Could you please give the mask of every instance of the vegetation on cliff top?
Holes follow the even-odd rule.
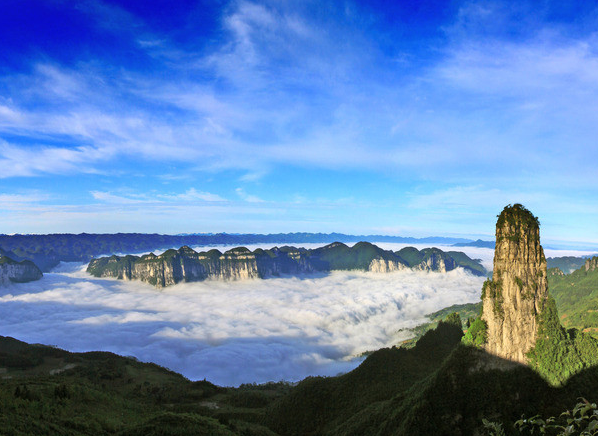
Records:
[[[535,216],[524,206],[518,203],[512,205],[508,204],[498,216],[497,225],[496,223],[497,228],[503,228],[506,222],[511,226],[516,226],[520,228],[522,227],[528,229],[538,229],[540,225],[539,219]]]

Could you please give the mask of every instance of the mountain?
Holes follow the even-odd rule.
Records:
[[[409,391],[413,386],[431,376],[439,367],[439,363],[445,360],[458,345],[463,334],[460,326],[449,323],[441,323],[437,329],[429,331],[421,338],[413,348],[384,348],[373,353],[356,369],[346,374],[336,377],[310,377],[297,384],[289,394],[281,398],[270,406],[266,414],[265,424],[280,435],[293,436],[324,434],[335,434],[344,427],[346,421],[374,404],[381,404]],[[367,425],[372,431],[357,429],[356,434],[376,434],[373,426]]]
[[[580,268],[586,263],[587,257],[562,256],[564,257],[547,258],[547,268],[557,268],[564,272],[564,273],[568,274]]]
[[[266,423],[280,434],[290,436],[306,434],[319,435],[455,435],[485,434],[483,419],[491,419],[496,427],[511,427],[523,415],[557,415],[575,403],[579,396],[595,400],[598,387],[598,342],[579,332],[562,329],[553,300],[549,297],[546,282],[546,264],[539,241],[538,220],[520,204],[506,207],[498,221],[494,279],[486,282],[481,317],[474,321],[461,341],[445,337],[449,329],[458,327],[458,337],[462,335],[460,317],[454,312],[432,332],[428,331],[409,352],[400,353],[391,349],[380,350],[370,356],[358,369],[341,377],[307,379],[271,406],[266,416]],[[359,383],[356,375],[367,368],[369,380],[384,377],[391,393],[375,383]],[[440,342],[451,350],[444,358],[433,354],[441,351]],[[475,305],[455,307],[468,312],[475,309]],[[421,361],[416,356],[420,353],[433,359]],[[394,380],[405,381],[403,386]],[[392,366],[400,361],[400,367]]]
[[[60,260],[52,248],[49,248],[44,250],[38,247],[33,251],[26,251],[19,247],[18,247],[13,251],[7,251],[1,248],[0,249],[0,255],[8,257],[18,262],[25,261],[31,261],[42,271],[49,271],[60,263]]]
[[[496,223],[496,244],[492,279],[488,279],[484,284],[482,292],[483,311],[482,318],[487,327],[487,338],[485,349],[490,353],[506,359],[523,363],[527,363],[527,354],[534,346],[538,333],[538,322],[548,300],[547,270],[546,261],[540,241],[539,220],[519,203],[504,208]]]
[[[484,241],[480,239],[477,240],[472,242],[461,242],[452,244],[452,246],[457,247],[475,247],[486,248],[490,248],[494,249],[495,247],[495,242],[493,241]]]
[[[23,283],[38,280],[42,278],[42,271],[34,264],[27,260],[19,262],[14,260],[9,257],[4,255],[0,255],[0,286],[9,284],[10,283]]]
[[[310,377],[295,385],[280,383],[223,388],[204,381],[191,382],[180,375],[159,366],[106,352],[72,353],[52,347],[27,344],[11,338],[0,337],[0,366],[4,375],[0,380],[0,433],[14,435],[68,435],[171,436],[188,434],[203,435],[248,436],[327,435],[331,436],[392,435],[465,435],[484,434],[482,418],[491,419],[508,427],[522,416],[555,415],[576,403],[578,396],[594,400],[598,387],[598,368],[588,368],[570,378],[564,386],[555,389],[529,367],[502,359],[461,343],[460,320],[445,321],[421,338],[412,349],[384,348],[373,353],[355,370],[338,377]]]
[[[69,262],[88,262],[92,257],[110,254],[147,252],[185,245],[192,246],[226,245],[311,243],[354,242],[360,241],[406,243],[411,244],[442,244],[446,245],[459,242],[468,242],[468,239],[458,238],[433,237],[419,238],[379,235],[358,236],[335,233],[289,233],[267,234],[191,234],[171,235],[134,233],[96,234],[81,233],[83,234],[7,235],[0,235],[0,248],[10,252],[9,256],[16,260],[30,260],[37,264],[43,271],[48,271],[62,261]]]
[[[563,325],[569,328],[575,328],[594,335],[598,335],[598,256],[590,259],[584,259],[583,266],[569,274],[565,274],[561,270],[556,268],[549,270],[548,279],[551,293],[557,304]]]
[[[273,432],[257,423],[265,406],[287,392],[291,387],[285,383],[274,383],[257,387],[249,385],[234,389],[218,387],[207,381],[192,382],[181,375],[160,366],[107,352],[72,353],[49,346],[27,344],[13,338],[0,336],[0,428],[0,434],[17,436],[36,435],[62,435],[177,436],[189,434],[211,436],[276,436]]]
[[[257,249],[253,252],[244,247],[233,248],[223,253],[215,249],[205,252],[197,252],[185,245],[178,250],[170,249],[158,256],[152,253],[140,257],[131,255],[103,257],[91,260],[86,271],[97,277],[110,277],[129,280],[141,280],[160,288],[182,282],[190,282],[210,279],[231,280],[273,277],[283,275],[293,275],[340,270],[359,270],[377,272],[390,272],[409,268],[424,271],[436,271],[445,272],[461,267],[476,275],[485,275],[486,271],[480,263],[459,252],[444,252],[436,248],[418,250],[412,247],[407,247],[395,252],[383,249],[367,242],[360,242],[351,247],[339,242],[335,242],[326,246],[311,250],[287,246],[277,247],[267,250]]]

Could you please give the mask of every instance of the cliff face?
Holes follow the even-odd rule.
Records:
[[[41,271],[34,263],[27,261],[17,262],[6,256],[0,256],[0,286],[4,286],[11,283],[22,283],[41,279],[43,275]]]
[[[539,226],[538,220],[523,206],[517,204],[507,206],[500,215],[496,227],[496,244],[494,262],[493,279],[485,281],[482,293],[483,307],[482,319],[487,322],[487,342],[485,347],[488,352],[503,358],[522,363],[527,363],[526,353],[535,345],[538,331],[538,316],[543,310],[548,297],[546,260],[540,243]]]
[[[587,259],[584,266],[585,267],[585,271],[593,271],[597,269],[598,267],[598,257],[592,257],[591,259]]]
[[[378,259],[373,259],[370,263],[368,267],[368,271],[379,273],[386,273],[403,270],[409,267],[402,262],[377,258]]]
[[[419,270],[428,271],[434,271],[445,272],[450,271],[454,269],[458,266],[457,262],[445,253],[440,250],[436,249],[430,249],[429,254],[415,268]]]
[[[213,250],[203,253],[198,253],[185,245],[178,250],[169,250],[158,256],[151,254],[140,257],[133,256],[101,258],[92,260],[89,264],[87,271],[95,276],[110,277],[129,280],[138,279],[160,288],[172,285],[181,282],[191,282],[209,279],[220,280],[236,280],[260,278],[290,274],[310,273],[319,270],[303,257],[304,251],[283,251],[277,248],[268,251],[260,250],[252,252],[242,247],[233,249],[223,253]]]
[[[178,250],[170,249],[158,256],[150,254],[139,257],[130,255],[122,257],[114,256],[94,259],[88,264],[87,272],[97,277],[111,277],[128,280],[141,280],[160,288],[182,282],[191,282],[209,279],[224,280],[235,280],[272,277],[283,275],[293,275],[336,270],[360,270],[386,273],[412,267],[417,270],[445,272],[461,266],[478,275],[482,274],[483,267],[462,253],[455,253],[461,256],[460,262],[454,260],[449,254],[437,249],[427,249],[419,251],[414,248],[406,249],[395,252],[384,250],[370,243],[361,242],[352,247],[338,242],[312,250],[292,247],[275,247],[268,250],[258,249],[252,252],[242,246],[222,253],[216,249],[199,253],[186,246],[182,247]],[[481,271],[472,267],[481,267]]]

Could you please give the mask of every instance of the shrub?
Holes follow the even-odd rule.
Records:
[[[465,335],[463,336],[462,341],[465,345],[480,347],[487,342],[487,325],[485,321],[478,317],[471,325]]]

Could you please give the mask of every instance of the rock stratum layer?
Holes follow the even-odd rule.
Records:
[[[499,216],[496,226],[496,244],[492,279],[485,282],[482,293],[483,307],[482,319],[487,323],[487,341],[485,347],[488,352],[506,359],[527,364],[526,355],[535,344],[538,333],[539,314],[543,311],[548,298],[547,273],[546,261],[540,241],[539,226],[538,219],[522,205],[507,206]]]
[[[43,275],[40,269],[31,261],[24,261],[18,262],[6,256],[0,255],[0,286],[4,286],[11,283],[21,283],[33,281],[41,279]]]
[[[103,257],[90,261],[87,270],[91,275],[98,277],[110,277],[128,280],[140,280],[161,288],[181,282],[191,282],[209,279],[226,280],[233,280],[274,277],[282,275],[306,274],[336,270],[359,270],[377,272],[391,272],[409,268],[417,270],[446,272],[461,267],[476,275],[485,275],[486,271],[478,260],[473,260],[461,252],[445,252],[436,248],[429,248],[420,251],[410,246],[396,252],[382,249],[370,243],[362,242],[356,244],[352,247],[336,242],[320,248],[311,250],[286,246],[267,250],[258,249],[253,252],[243,247],[234,248],[223,253],[215,249],[205,252],[197,252],[185,245],[178,250],[170,249],[158,256],[152,253],[140,257],[131,255]]]

